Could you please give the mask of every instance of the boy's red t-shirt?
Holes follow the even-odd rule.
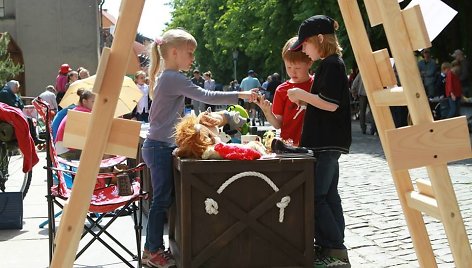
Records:
[[[280,135],[282,139],[287,140],[292,139],[294,145],[299,145],[305,112],[305,110],[301,110],[296,104],[290,101],[287,95],[287,90],[294,88],[301,88],[309,93],[313,82],[313,77],[311,76],[307,81],[300,83],[292,83],[288,81],[283,83],[277,87],[273,101],[272,112],[276,115],[282,116],[281,134]]]

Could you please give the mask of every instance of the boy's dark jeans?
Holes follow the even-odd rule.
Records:
[[[344,245],[344,234],[345,224],[341,202],[337,187],[339,179],[339,165],[338,160],[341,153],[337,151],[325,151],[313,154],[316,157],[314,186],[315,190],[315,232],[315,244],[326,249],[347,249]]]

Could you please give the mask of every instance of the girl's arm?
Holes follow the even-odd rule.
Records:
[[[288,89],[288,96],[291,101],[297,104],[300,104],[300,102],[305,102],[320,109],[328,111],[333,112],[339,107],[338,105],[324,100],[319,97],[318,94],[312,94],[303,90],[299,88]]]

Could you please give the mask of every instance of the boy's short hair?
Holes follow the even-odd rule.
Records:
[[[441,65],[441,71],[444,71],[451,68],[451,63],[449,62],[443,62]]]
[[[282,50],[282,57],[284,61],[293,62],[302,62],[309,63],[313,61],[304,53],[300,50],[299,51],[295,51],[290,49],[293,44],[298,40],[298,37],[293,37],[287,41],[284,46]]]

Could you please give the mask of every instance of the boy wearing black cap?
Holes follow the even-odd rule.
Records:
[[[310,92],[295,88],[288,91],[289,98],[293,103],[308,103],[305,116],[300,145],[312,149],[317,160],[315,166],[315,260],[314,267],[350,267],[346,248],[344,244],[344,233],[345,225],[341,201],[338,191],[339,169],[338,159],[342,153],[348,153],[351,142],[351,126],[348,82],[344,63],[341,57],[341,50],[335,32],[338,27],[338,23],[326,15],[318,15],[306,19],[300,26],[298,33],[298,39],[290,49],[295,50],[301,50],[314,61],[321,60],[316,73]]]

